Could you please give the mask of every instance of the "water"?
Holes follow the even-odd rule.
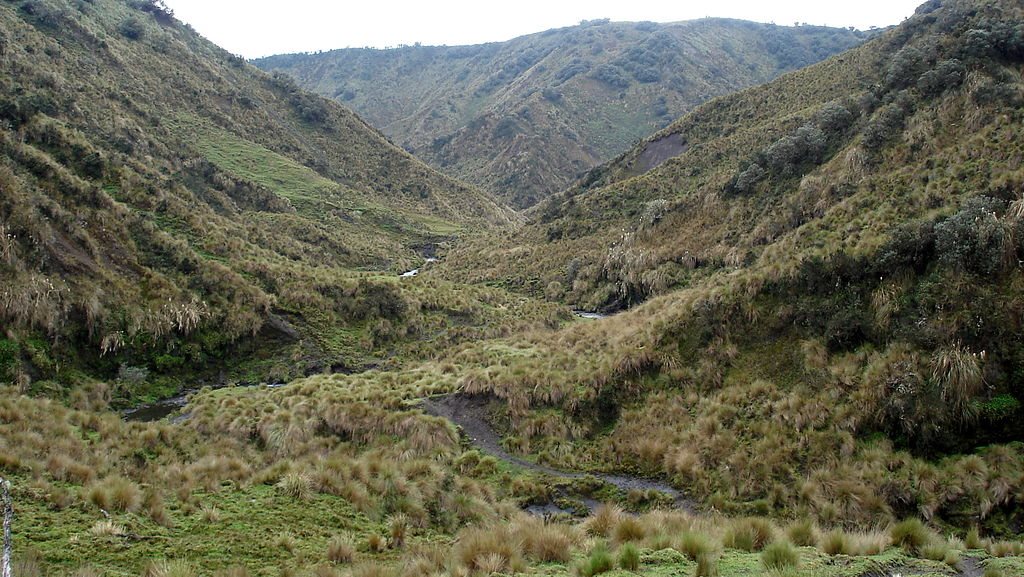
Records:
[[[405,278],[409,278],[417,276],[420,272],[420,268],[416,268],[401,274],[400,277]],[[429,264],[433,263],[438,262],[438,259],[433,257],[429,257],[425,259],[425,264]]]
[[[604,314],[593,312],[574,310],[573,312],[577,317],[590,320],[598,320],[603,319],[609,316]]]
[[[125,421],[134,422],[154,422],[162,420],[184,409],[188,403],[188,397],[198,391],[194,389],[189,389],[176,396],[143,405],[121,412]],[[274,389],[286,386],[287,383],[265,384],[267,388]],[[172,423],[177,423],[186,419],[188,415],[184,413],[171,420]],[[259,385],[238,385],[242,386],[261,386]]]

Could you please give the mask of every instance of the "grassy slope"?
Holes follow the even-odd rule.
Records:
[[[529,336],[498,346],[467,348],[458,359],[469,373],[461,383],[466,391],[497,394],[509,402],[512,444],[562,466],[623,467],[673,478],[725,511],[748,512],[764,507],[832,522],[867,523],[914,514],[959,525],[1018,526],[1020,451],[1020,287],[1021,127],[1022,112],[1020,8],[1011,2],[932,2],[902,27],[858,49],[754,89],[710,102],[532,213],[533,220],[514,234],[461,245],[441,271],[452,278],[500,284],[588,308],[639,305],[619,316],[555,333]],[[691,145],[686,152],[644,174],[636,162],[648,146],[669,134],[679,134]],[[800,134],[825,125],[815,159],[795,153]],[[740,187],[737,178],[755,162],[764,166],[762,177]],[[938,88],[929,83],[942,63],[959,71]],[[839,128],[822,120],[839,107],[847,111]],[[974,45],[974,29],[1005,39]]]
[[[522,37],[502,43],[461,47],[405,47],[387,50],[347,49],[318,54],[273,56],[256,62],[259,67],[291,74],[304,87],[347,103],[399,143],[436,167],[484,187],[518,207],[528,206],[569,184],[578,174],[621,153],[636,141],[710,98],[769,80],[786,71],[810,64],[859,43],[863,36],[847,30],[812,27],[782,27],[727,20],[708,19],[676,24],[594,22]]]
[[[162,393],[200,374],[181,374],[182,369],[223,366],[225,359],[256,356],[274,366],[259,364],[234,378],[264,379],[270,367],[282,378],[335,364],[354,367],[384,355],[395,334],[435,322],[412,296],[385,311],[372,302],[374,292],[398,295],[403,289],[388,277],[422,264],[421,248],[471,230],[508,224],[513,216],[489,195],[439,174],[396,147],[346,108],[298,89],[288,79],[271,77],[218,48],[161,12],[111,0],[80,2],[43,0],[0,4],[0,65],[3,69],[0,121],[0,237],[4,241],[0,269],[5,286],[0,313],[5,328],[3,378],[47,388],[113,376],[121,364],[157,371]]]

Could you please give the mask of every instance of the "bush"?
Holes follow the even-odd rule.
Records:
[[[632,82],[624,75],[622,70],[615,66],[608,64],[604,64],[596,69],[593,75],[596,79],[606,83],[613,87],[623,89],[628,88]]]
[[[622,569],[630,571],[635,571],[639,568],[640,562],[640,554],[638,548],[632,543],[627,543],[619,550],[619,565]]]
[[[761,555],[761,562],[764,567],[769,570],[780,570],[798,566],[799,562],[799,553],[792,543],[785,541],[776,541],[765,548]]]
[[[936,251],[941,262],[960,270],[964,270],[983,275],[990,275],[1001,269],[1004,259],[1004,244],[1006,240],[1006,231],[997,213],[1003,209],[1003,201],[985,196],[968,199],[961,211],[934,226]]]
[[[966,77],[966,68],[959,60],[953,59],[940,62],[935,68],[923,74],[919,79],[917,83],[918,88],[925,97],[932,97],[940,95],[947,90],[959,86]]]
[[[119,28],[121,34],[125,37],[131,40],[139,40],[145,35],[145,27],[142,21],[136,17],[133,16],[124,21]]]
[[[743,194],[747,194],[753,192],[758,184],[766,177],[767,173],[763,167],[756,163],[751,163],[749,166],[738,174],[735,181],[734,187],[736,191]]]

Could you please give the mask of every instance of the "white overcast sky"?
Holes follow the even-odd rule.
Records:
[[[593,0],[508,0],[501,2],[457,0],[364,0],[356,1],[300,0],[164,0],[178,18],[192,25],[197,31],[229,51],[250,58],[280,53],[314,51],[350,47],[387,47],[402,44],[457,45],[499,41],[556,27],[573,25],[585,19],[609,18],[614,21],[641,21],[672,22],[712,16],[729,17],[791,26],[794,22],[865,29],[896,24],[912,14],[922,0],[712,0],[697,2],[686,0],[653,1]]]

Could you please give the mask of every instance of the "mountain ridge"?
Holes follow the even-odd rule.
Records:
[[[520,37],[505,42],[457,47],[410,46],[388,50],[345,49],[314,54],[279,55],[253,61],[264,69],[291,73],[303,86],[352,105],[404,147],[439,168],[491,190],[520,209],[568,185],[577,174],[620,153],[625,147],[707,98],[767,80],[784,71],[808,64],[861,41],[861,32],[817,27],[782,27],[725,19],[705,19],[671,24],[592,22]]]

